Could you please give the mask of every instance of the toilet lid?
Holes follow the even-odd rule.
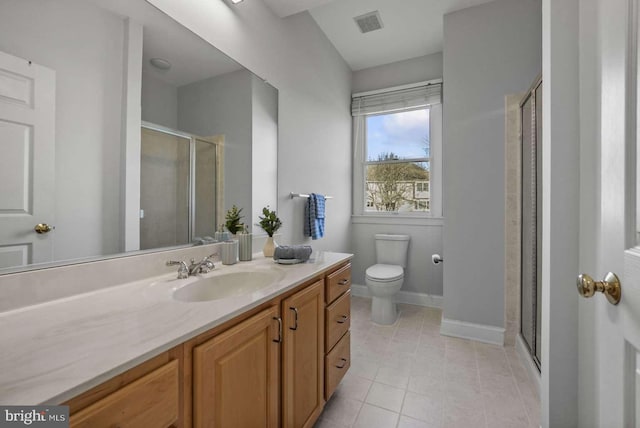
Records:
[[[366,269],[366,276],[371,279],[379,281],[393,281],[402,278],[403,274],[403,267],[396,265],[376,264]]]

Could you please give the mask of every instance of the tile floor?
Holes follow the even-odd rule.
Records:
[[[441,310],[409,305],[399,305],[400,315],[393,326],[381,326],[370,322],[370,299],[352,297],[352,363],[351,368],[326,406],[315,428],[363,427],[370,428],[447,428],[451,427],[474,428],[478,427],[493,428],[531,428],[539,426],[539,400],[533,383],[513,347],[502,347],[466,340],[446,337],[439,334]]]

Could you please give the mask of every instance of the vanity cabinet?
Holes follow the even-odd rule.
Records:
[[[70,409],[69,427],[77,428],[119,427],[180,428],[184,426],[182,409],[184,388],[181,355],[183,346],[178,346],[108,381],[65,403]]]
[[[332,303],[338,297],[351,288],[351,263],[347,263],[347,264],[326,275],[326,300],[328,304]]]
[[[350,365],[350,301],[351,265],[347,263],[326,274],[322,274],[183,343],[117,376],[65,403],[70,406],[70,427],[99,428],[106,427],[183,428],[270,427],[303,428],[312,427]]]
[[[320,279],[309,286],[284,300],[282,306],[284,330],[283,347],[283,426],[300,428],[312,427],[324,407],[324,318],[324,280]]]
[[[326,299],[325,319],[326,323],[326,336],[325,343],[326,347],[325,366],[325,401],[329,399],[349,368],[351,359],[350,354],[350,307],[351,264],[347,263],[325,277]]]
[[[350,296],[350,290],[348,290],[332,303],[326,307],[326,345],[325,349],[328,351],[332,349],[350,328],[350,309],[351,305]]]
[[[278,326],[279,311],[278,306],[271,306],[228,330],[193,348],[193,404],[194,416],[193,421],[195,427],[278,427],[279,403],[280,334]]]

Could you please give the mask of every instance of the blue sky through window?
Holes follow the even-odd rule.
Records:
[[[367,160],[378,160],[379,155],[392,152],[401,159],[429,157],[429,151],[428,139],[429,135],[429,109],[424,109],[395,113],[367,116]]]

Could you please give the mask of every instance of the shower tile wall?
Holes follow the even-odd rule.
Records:
[[[505,338],[505,345],[514,345],[516,337],[520,329],[520,293],[521,271],[520,261],[521,247],[521,151],[521,125],[519,104],[525,94],[524,92],[505,96],[505,193],[506,197],[505,210],[505,319],[506,323]]]

